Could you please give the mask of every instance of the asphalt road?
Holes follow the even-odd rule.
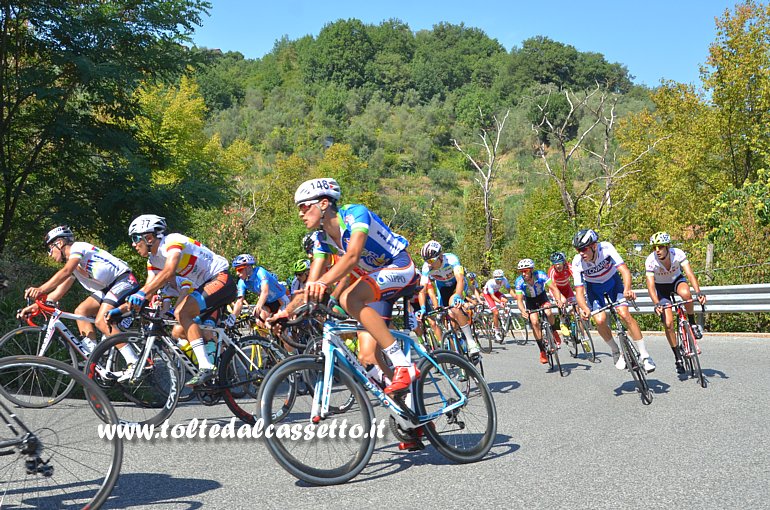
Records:
[[[394,436],[379,440],[372,460],[364,472],[347,485],[318,488],[299,482],[278,466],[260,440],[161,440],[126,443],[122,474],[107,508],[148,509],[189,509],[292,508],[312,506],[318,508],[370,508],[381,505],[391,508],[736,508],[770,508],[770,441],[767,434],[770,416],[770,340],[742,337],[708,336],[702,340],[702,362],[710,385],[704,390],[693,380],[680,380],[674,370],[673,355],[662,337],[648,337],[649,349],[659,367],[649,378],[655,394],[652,405],[643,406],[628,372],[615,369],[604,345],[598,346],[599,363],[571,359],[564,348],[561,355],[568,372],[563,378],[538,363],[535,345],[506,344],[485,357],[486,374],[496,402],[499,422],[495,444],[487,458],[473,465],[457,465],[444,459],[430,446],[420,453],[399,452]],[[225,423],[231,417],[225,404],[209,407],[187,404],[179,406],[171,421],[180,424],[194,417]]]

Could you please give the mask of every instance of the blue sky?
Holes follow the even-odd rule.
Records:
[[[228,51],[239,51],[248,58],[258,58],[272,50],[275,41],[285,35],[294,40],[308,34],[316,36],[325,24],[339,19],[355,18],[372,25],[390,18],[397,18],[408,24],[413,31],[428,29],[442,21],[478,28],[497,40],[508,50],[530,37],[542,35],[585,51],[602,53],[608,61],[625,64],[636,83],[655,86],[663,79],[700,85],[699,66],[706,61],[709,45],[716,40],[715,17],[721,17],[726,9],[733,10],[736,2],[712,0],[649,0],[645,2],[624,0],[583,2],[554,0],[548,2],[508,0],[464,1],[446,0],[441,2],[416,0],[366,1],[314,1],[210,0],[213,7],[194,36],[196,45]]]

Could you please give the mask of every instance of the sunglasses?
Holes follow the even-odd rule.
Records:
[[[590,246],[585,246],[587,247],[579,248],[576,250],[581,253],[585,252],[589,250]]]
[[[250,266],[247,264],[243,264],[245,265],[241,265],[237,266],[234,268],[236,272],[239,272],[245,270],[245,269]]]
[[[313,200],[311,201],[303,202],[297,205],[301,213],[304,214],[314,205],[320,202],[320,200]]]
[[[142,234],[132,234],[130,237],[131,239],[134,244],[138,244],[140,242],[145,240]]]
[[[47,246],[48,254],[49,255],[51,255],[53,251],[54,248],[60,248],[55,244],[57,243],[52,243]]]
[[[436,256],[438,257],[434,257],[425,259],[427,263],[432,263],[440,259],[440,256]]]
[[[657,249],[666,247],[666,248],[669,246],[665,245],[653,245],[653,249],[654,249],[658,250]]]

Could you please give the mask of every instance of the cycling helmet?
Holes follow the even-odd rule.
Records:
[[[434,240],[431,240],[423,245],[421,250],[421,254],[422,258],[426,260],[435,258],[439,256],[442,252],[442,247],[440,243]]]
[[[550,262],[553,264],[566,263],[566,255],[562,252],[555,252],[550,255]]]
[[[293,266],[293,270],[295,274],[302,273],[308,270],[309,270],[311,263],[309,260],[305,259],[301,259],[301,260],[296,261]]]
[[[671,241],[670,235],[667,233],[662,231],[656,233],[651,236],[650,241],[650,245],[663,245],[667,246],[670,245]]]
[[[57,239],[62,238],[67,239],[71,241],[74,240],[74,235],[69,226],[63,225],[54,228],[47,233],[44,239],[43,245],[47,247],[50,244]]]
[[[466,277],[469,279],[475,280],[477,277],[477,276],[474,272],[470,272],[466,274]]]
[[[573,238],[572,244],[575,249],[581,249],[586,247],[598,241],[598,234],[592,229],[584,229],[577,232]]]
[[[337,181],[331,178],[318,178],[303,182],[297,189],[294,196],[295,205],[312,200],[319,200],[323,198],[329,198],[335,202],[338,201],[341,195],[341,190]]]
[[[244,254],[241,254],[235,257],[232,262],[232,267],[235,268],[239,266],[248,265],[254,266],[256,262],[253,256],[247,253]]]
[[[500,269],[495,269],[492,274],[493,278],[497,279],[501,279],[504,278],[504,271]]]
[[[162,235],[167,230],[167,226],[165,218],[151,214],[144,215],[141,215],[134,219],[131,223],[128,230],[128,235],[151,233],[155,234],[157,236]]]
[[[527,269],[534,269],[535,265],[534,261],[531,259],[526,258],[528,259],[523,259],[518,262],[517,269],[520,271]]]

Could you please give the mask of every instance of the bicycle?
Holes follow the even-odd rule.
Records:
[[[472,315],[471,326],[474,337],[479,345],[482,352],[486,354],[491,353],[493,349],[493,341],[495,338],[495,330],[493,324],[493,320],[491,311],[487,309],[482,305],[476,305]]]
[[[637,311],[639,310],[633,301],[629,301],[625,298],[615,302],[610,299],[609,295],[605,293],[604,298],[607,305],[592,312],[591,317],[605,311],[609,311],[621,349],[621,354],[624,358],[627,367],[631,372],[644,405],[648,405],[652,403],[653,397],[653,393],[647,381],[647,374],[642,362],[639,358],[639,353],[636,347],[629,337],[624,325],[617,312],[616,307],[626,304],[631,304]]]
[[[334,437],[320,438],[316,435],[297,441],[283,434],[266,434],[265,441],[272,456],[284,469],[299,479],[315,485],[329,485],[347,482],[359,474],[367,464],[374,451],[376,438],[372,405],[365,392],[371,393],[391,414],[390,425],[399,438],[414,440],[414,448],[422,447],[420,438],[423,433],[440,453],[453,461],[463,463],[478,461],[488,453],[496,434],[497,418],[493,397],[486,383],[475,367],[463,357],[453,352],[437,350],[430,353],[419,343],[402,331],[390,331],[402,343],[408,357],[413,353],[419,358],[420,377],[411,384],[411,393],[403,392],[393,396],[385,394],[379,382],[368,377],[365,369],[347,348],[338,335],[364,330],[359,325],[337,322],[340,317],[322,304],[307,307],[298,321],[309,315],[326,315],[321,355],[302,355],[289,358],[277,365],[267,374],[260,391],[261,413],[266,429],[281,426],[286,430],[309,431],[308,427],[329,425],[324,420],[339,415],[345,416],[344,430],[351,432],[338,442]],[[306,378],[313,392],[296,392],[291,407],[287,408],[284,395],[287,386],[295,385],[299,377]],[[352,395],[354,402],[344,413],[336,412],[334,403],[348,400]]]
[[[505,306],[500,309],[501,330],[504,338],[508,332],[519,345],[526,345],[529,339],[529,327],[527,321],[523,321],[520,316],[518,308],[514,299],[509,299]]]
[[[560,361],[558,352],[559,348],[556,343],[552,327],[545,312],[553,308],[558,308],[558,306],[551,304],[546,305],[546,306],[532,310],[526,310],[530,313],[534,313],[538,314],[541,332],[541,339],[544,344],[545,351],[548,359],[549,368],[552,370],[557,366],[561,377],[565,375]]]
[[[676,309],[676,335],[679,351],[682,356],[685,368],[685,373],[689,372],[691,377],[695,377],[702,388],[707,388],[707,381],[701,367],[699,356],[692,327],[686,315],[685,305],[697,301],[697,299],[693,299],[677,302],[674,295],[670,296],[671,303],[660,308],[665,309]],[[701,312],[705,314],[705,308],[701,303]]]
[[[98,509],[108,498],[119,476],[122,462],[123,442],[117,438],[106,440],[96,437],[98,425],[114,426],[120,423],[106,395],[95,384],[76,369],[64,362],[36,356],[12,356],[0,359],[0,422],[4,424],[0,431],[0,484],[3,488],[0,506],[10,508],[58,509],[63,508]],[[73,387],[69,398],[52,402],[46,396],[51,390],[47,386],[62,384]],[[28,405],[16,407],[18,401],[26,401]]]
[[[90,354],[80,338],[69,330],[62,320],[76,320],[94,323],[94,318],[61,311],[55,303],[50,303],[39,299],[34,302],[38,305],[39,311],[26,319],[28,326],[20,326],[0,337],[0,357],[19,355],[27,355],[42,356],[67,363],[76,368],[81,367]],[[67,396],[76,383],[73,378],[68,385],[50,387],[58,393],[49,395],[49,403],[40,402],[38,405],[42,407],[55,403]],[[32,318],[41,314],[48,322],[43,326],[39,326],[33,322]],[[20,402],[13,402],[17,405],[26,405]]]
[[[570,353],[573,358],[577,358],[581,348],[586,355],[588,360],[592,362],[596,361],[595,349],[592,337],[590,333],[590,322],[581,318],[576,302],[568,304],[568,308],[565,314],[568,323],[567,325],[570,332],[570,338],[568,341],[570,348]]]
[[[172,414],[178,404],[182,387],[182,372],[192,377],[200,373],[197,364],[182,351],[178,343],[167,331],[168,326],[176,323],[163,318],[158,309],[144,308],[141,313],[142,327],[139,333],[120,333],[112,336],[99,344],[87,361],[86,374],[103,388],[114,405],[122,421],[143,424],[160,424]],[[205,405],[214,405],[222,398],[233,414],[246,423],[252,424],[256,422],[255,414],[249,410],[256,399],[259,386],[268,369],[286,357],[286,353],[275,343],[255,335],[238,338],[233,329],[201,325],[201,331],[217,336],[216,347],[213,354],[213,363],[218,368],[214,380],[193,389],[197,398]],[[116,347],[125,343],[136,355],[138,361],[130,367]],[[129,403],[122,400],[125,395],[130,395]]]
[[[450,311],[453,307],[443,306],[425,314],[429,316],[435,317],[442,332],[442,338],[441,347],[445,350],[454,352],[462,356],[469,362],[478,368],[482,376],[484,376],[483,360],[481,356],[477,355],[472,356],[469,351],[467,340],[454,319],[450,316]],[[475,339],[481,350],[481,339],[477,335]],[[483,352],[491,352],[491,338],[489,338],[489,350]],[[460,312],[465,314],[461,307],[456,307]]]

